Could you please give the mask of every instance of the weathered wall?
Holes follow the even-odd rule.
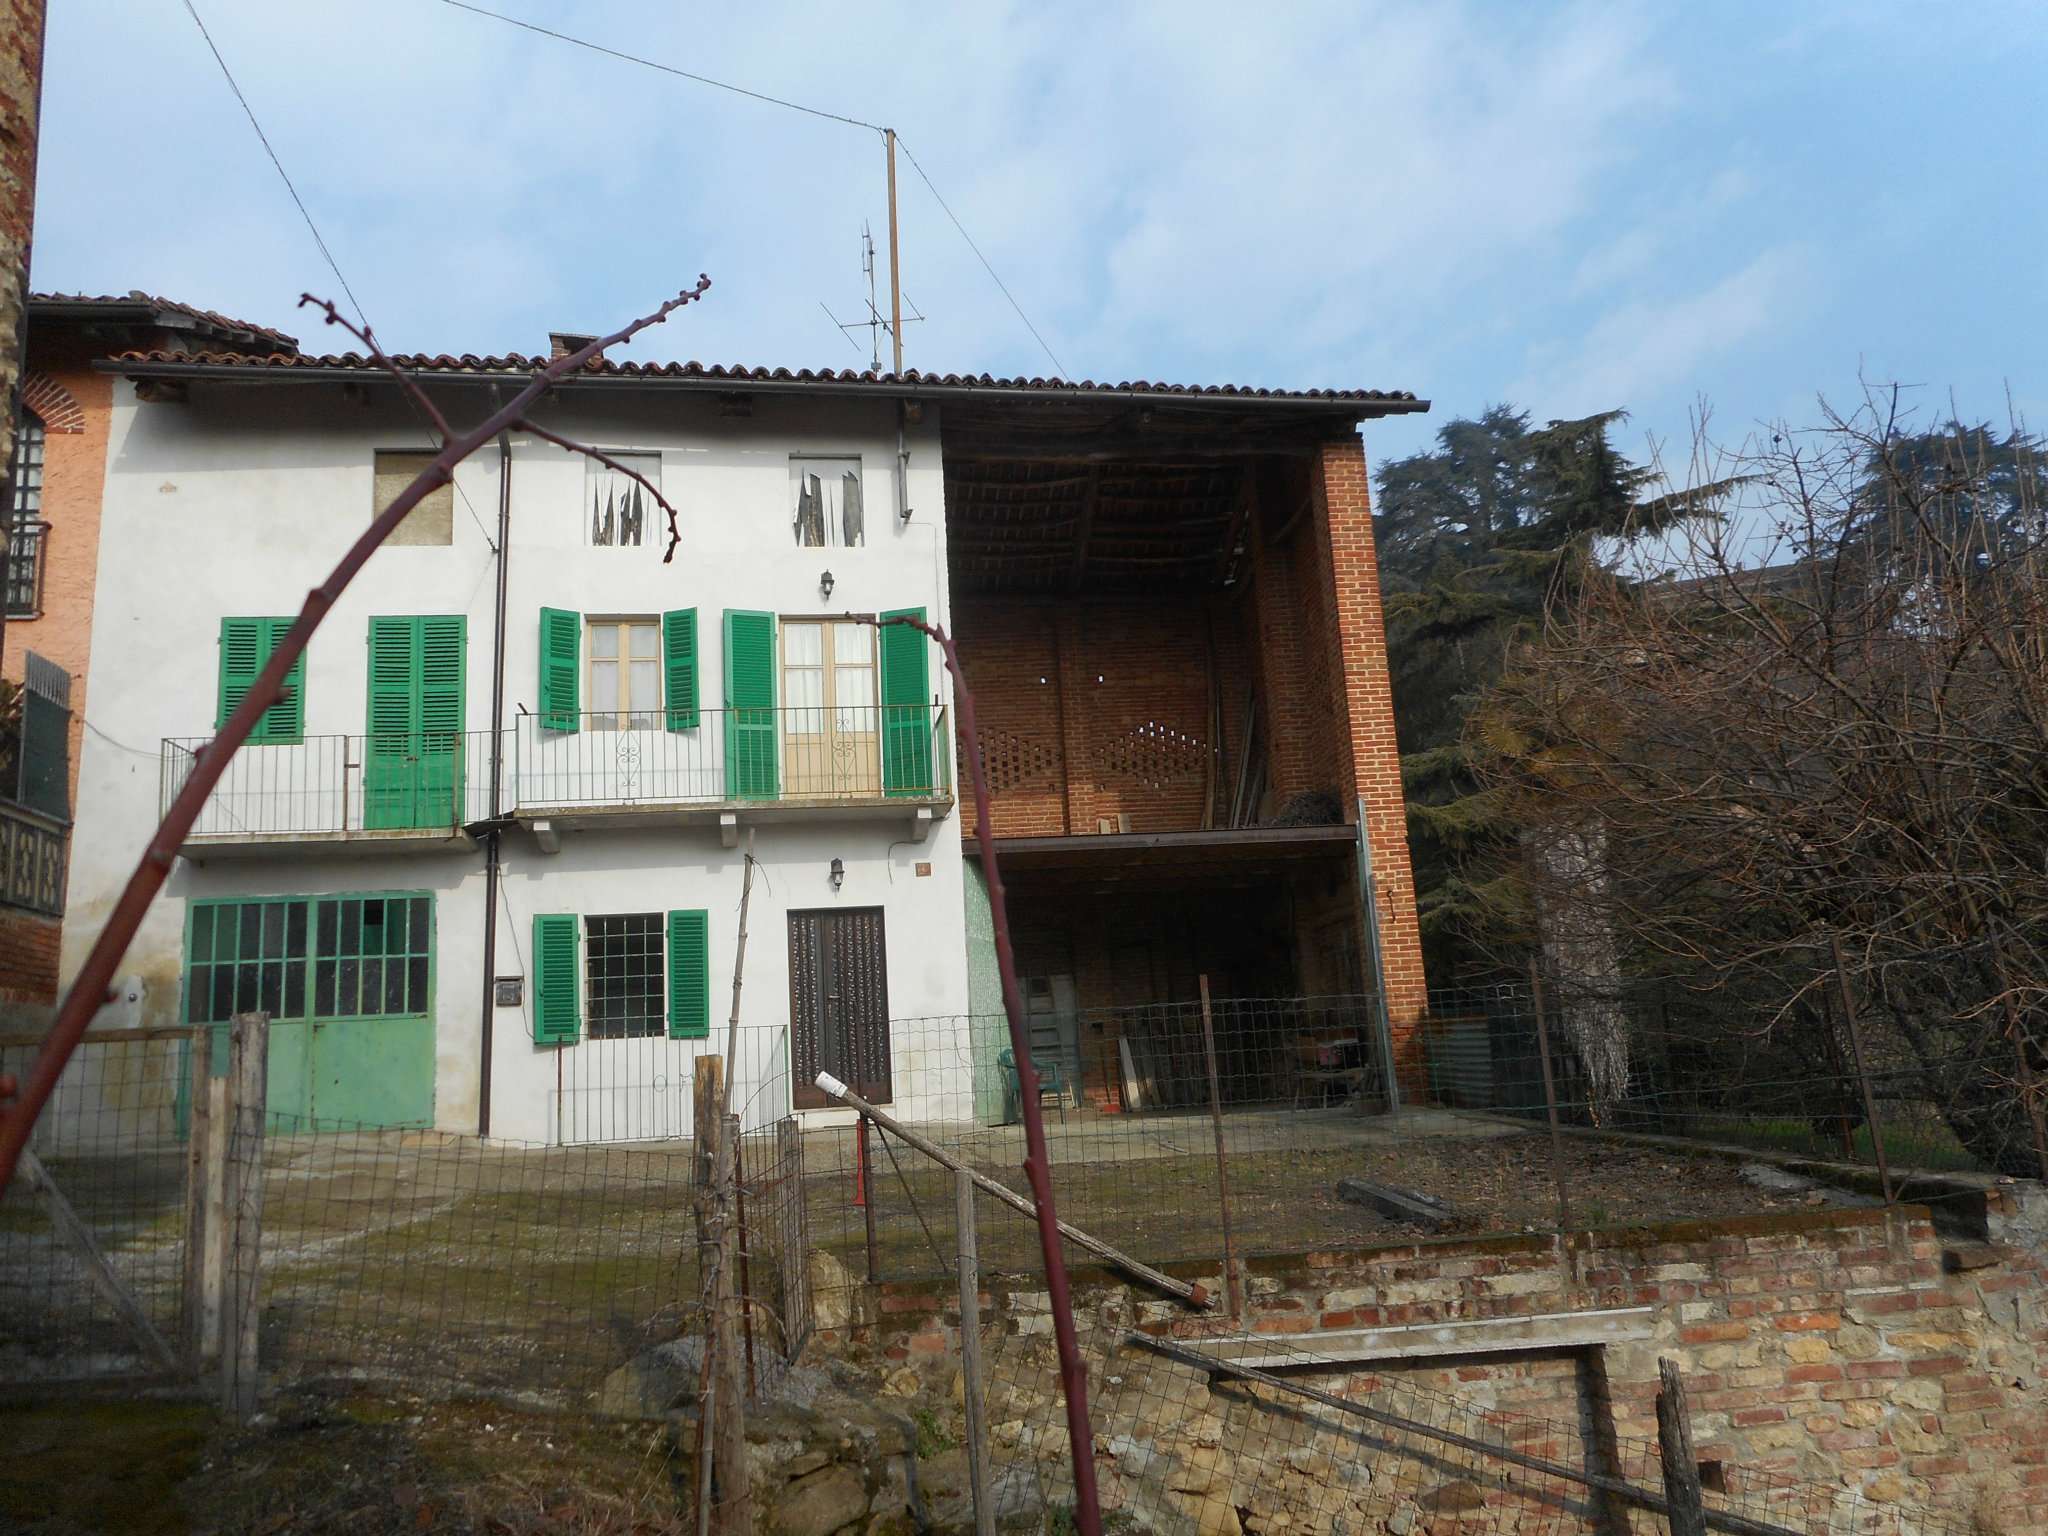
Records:
[[[1828,1484],[1874,1503],[1938,1507],[2002,1533],[2048,1530],[2048,1197],[2031,1185],[1992,1192],[1992,1243],[1944,1245],[1924,1209],[1831,1211],[1574,1235],[1449,1241],[1249,1263],[1246,1278],[1252,1332],[1279,1335],[1452,1320],[1508,1319],[1602,1308],[1650,1307],[1649,1337],[1575,1352],[1573,1370],[1560,1371],[1557,1351],[1380,1362],[1313,1379],[1328,1390],[1365,1397],[1399,1381],[1534,1418],[1574,1422],[1606,1400],[1620,1441],[1654,1441],[1658,1356],[1676,1358],[1686,1375],[1698,1456],[1737,1472]],[[1190,1427],[1200,1405],[1170,1422],[1147,1422],[1141,1410],[1171,1394],[1135,1390],[1133,1373],[1171,1369],[1128,1347],[1095,1365],[1099,1444],[1140,1443],[1148,1455],[1190,1457],[1206,1448],[1220,1485],[1259,1480],[1254,1447],[1242,1422]],[[1027,1446],[1058,1418],[1055,1380],[1046,1361],[1047,1300],[1027,1279],[988,1278],[983,1315],[1004,1395],[990,1409],[998,1442]],[[960,1319],[952,1288],[904,1285],[822,1311],[828,1340],[872,1349],[889,1361],[949,1373]],[[1192,1340],[1230,1327],[1086,1269],[1076,1273],[1077,1315],[1098,1343],[1131,1328]],[[1357,1509],[1385,1515],[1416,1492],[1386,1465]],[[1115,1457],[1104,1457],[1104,1486],[1113,1500],[1121,1490]],[[1231,1507],[1258,1507],[1251,1486],[1231,1490]],[[1046,1366],[1038,1376],[1017,1368],[1026,1359]],[[1188,1279],[1199,1267],[1166,1266]]]

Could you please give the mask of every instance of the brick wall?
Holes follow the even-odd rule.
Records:
[[[972,688],[994,795],[995,828],[999,837],[1095,833],[1101,820],[1127,815],[1133,832],[1197,829],[1216,768],[1210,744],[1220,746],[1224,765],[1233,764],[1238,722],[1213,726],[1210,676],[1221,678],[1226,716],[1235,693],[1239,710],[1247,667],[1241,624],[1228,602],[1197,597],[1175,602],[1051,603],[998,599],[961,600],[954,615],[962,658]]]
[[[1810,1212],[1585,1234],[1456,1240],[1248,1262],[1245,1277],[1251,1331],[1275,1335],[1455,1320],[1506,1319],[1607,1308],[1651,1308],[1647,1337],[1577,1351],[1575,1379],[1533,1365],[1543,1352],[1366,1364],[1321,1378],[1323,1387],[1359,1396],[1400,1375],[1477,1404],[1552,1420],[1592,1414],[1595,1430],[1625,1442],[1654,1442],[1658,1357],[1675,1358],[1685,1375],[1698,1456],[1742,1475],[1832,1486],[1879,1505],[1933,1508],[1992,1532],[2048,1532],[2048,1218],[2035,1211],[2031,1234],[2014,1222],[2002,1241],[1945,1246],[1924,1208]],[[957,1348],[959,1309],[949,1285],[892,1285],[832,1314],[826,1342],[873,1351],[889,1363],[941,1362]],[[1234,1327],[1089,1269],[1075,1271],[1076,1315],[1103,1349],[1126,1329],[1193,1340]],[[1047,1331],[1046,1299],[1028,1277],[989,1277],[980,1321],[1006,1371],[1020,1358],[1006,1341]],[[1116,1419],[1105,1382],[1097,1381],[1100,1441],[1170,1433],[1174,1426]],[[1004,1412],[1056,1412],[1051,1367],[1029,1391],[1008,1385]],[[2048,1203],[2037,1186],[1992,1193],[1993,1210]],[[1126,1347],[1109,1362],[1110,1378],[1150,1368],[1147,1355]],[[1382,1496],[1399,1497],[1397,1465],[1373,1468]],[[1186,1264],[1165,1269],[1220,1291],[1220,1280]]]
[[[0,906],[0,1004],[46,1004],[56,998],[60,928],[57,919]]]

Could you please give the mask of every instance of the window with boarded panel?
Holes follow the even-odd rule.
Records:
[[[726,796],[731,799],[775,799],[778,793],[774,615],[766,612],[727,610],[724,617],[724,644]]]
[[[670,1038],[705,1038],[709,1032],[710,1017],[708,915],[707,910],[675,910],[668,913],[669,1010],[668,1031]]]
[[[219,645],[217,730],[222,727],[247,694],[293,621],[290,617],[226,617],[221,620]],[[304,655],[302,651],[286,675],[282,697],[262,714],[248,739],[252,743],[297,743],[303,740],[303,693]]]
[[[579,730],[580,654],[581,615],[577,612],[543,607],[540,611],[539,640],[539,704],[541,729],[570,733]]]
[[[384,545],[452,546],[454,490],[452,481],[428,491],[384,541]],[[410,451],[379,451],[375,453],[371,518],[379,515],[434,461],[434,453]]]
[[[546,1044],[575,1044],[580,1032],[578,944],[578,920],[574,914],[535,914],[533,921],[533,1031],[536,1042]]]

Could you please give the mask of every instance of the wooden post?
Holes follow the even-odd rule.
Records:
[[[1882,1127],[1877,1115],[1863,1053],[1858,1015],[1848,979],[1839,934],[1830,933],[1831,951],[1865,1117],[1871,1133],[1873,1148],[1887,1208],[1897,1203],[1889,1168]]]
[[[228,1145],[225,1219],[229,1240],[226,1274],[227,1306],[223,1329],[221,1387],[223,1412],[245,1420],[255,1414],[259,1392],[260,1262],[263,1191],[263,1145],[267,1099],[268,1015],[261,1013],[236,1015],[231,1024],[229,1073],[233,1081],[233,1123]]]
[[[805,1222],[801,1132],[794,1117],[786,1117],[775,1124],[778,1200],[777,1258],[780,1283],[782,1358],[793,1363],[809,1332],[812,1316],[809,1289],[808,1249]]]
[[[205,1355],[206,1276],[209,1235],[207,1220],[209,1214],[207,1153],[210,1136],[212,1029],[201,1025],[193,1030],[187,1057],[188,1091],[185,1233],[181,1283],[182,1345],[186,1369],[196,1376],[203,1370]]]
[[[1668,1509],[1669,1529],[1673,1536],[1706,1536],[1707,1523],[1697,1461],[1694,1452],[1687,1408],[1678,1366],[1670,1358],[1659,1358],[1660,1389],[1656,1401],[1661,1464]]]
[[[880,1281],[874,1197],[870,1176],[870,1121],[864,1113],[858,1121],[856,1149],[857,1183],[863,1215],[867,1282],[872,1285]]]
[[[980,1312],[977,1236],[973,1178],[962,1168],[955,1174],[958,1245],[958,1282],[961,1310],[962,1390],[968,1476],[972,1491],[976,1536],[995,1536],[995,1504],[990,1487],[979,1332]]]
[[[713,1323],[716,1342],[714,1385],[718,1408],[713,1430],[713,1474],[716,1499],[714,1529],[730,1536],[750,1536],[753,1526],[745,1434],[745,1392],[743,1387],[737,1280],[739,1259],[733,1176],[736,1159],[725,1150],[727,1141],[737,1151],[739,1117],[730,1115],[723,1123],[713,1207],[718,1259],[716,1268]]]
[[[1214,1041],[1209,979],[1205,972],[1199,976],[1201,1012],[1218,1181],[1223,1263],[1227,1301],[1232,1317],[1242,1316],[1242,1310],[1231,1225],[1227,1159],[1220,1095],[1219,1075]]]
[[[748,1396],[751,1400],[758,1388],[755,1359],[751,1262],[751,1236],[748,1225],[745,1189],[743,1149],[738,1117],[733,1115],[727,1119],[734,1198],[734,1218],[737,1232],[739,1325],[743,1336]]]
[[[232,1080],[224,1073],[200,1084],[205,1100],[206,1139],[203,1151],[203,1246],[200,1258],[200,1310],[198,1322],[198,1354],[201,1371],[215,1367],[221,1356],[226,1297],[230,1237],[227,1196],[227,1155],[232,1116]]]
[[[1539,959],[1530,962],[1530,975],[1538,1045],[1550,1136],[1554,1179],[1558,1193],[1560,1230],[1568,1230],[1572,1224],[1568,1179],[1554,1082]]]

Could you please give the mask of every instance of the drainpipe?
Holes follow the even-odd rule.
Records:
[[[909,407],[908,400],[898,400],[897,405],[897,464],[895,509],[899,525],[907,523],[911,515],[907,486],[907,479],[910,456],[905,430]]]
[[[1386,981],[1377,903],[1377,883],[1374,869],[1366,801],[1361,795],[1356,800],[1358,843],[1357,850],[1357,868],[1368,952],[1371,960],[1376,997],[1376,1031],[1388,1111],[1391,1115],[1400,1109],[1400,1094],[1386,993]]]
[[[503,783],[503,715],[508,584],[510,500],[512,469],[510,433],[499,433],[500,466],[490,721],[489,777],[489,830],[486,834],[486,871],[479,1071],[478,1136],[490,1135],[495,1009],[496,920],[500,875],[500,816]],[[493,409],[500,403],[498,386],[492,385]]]

